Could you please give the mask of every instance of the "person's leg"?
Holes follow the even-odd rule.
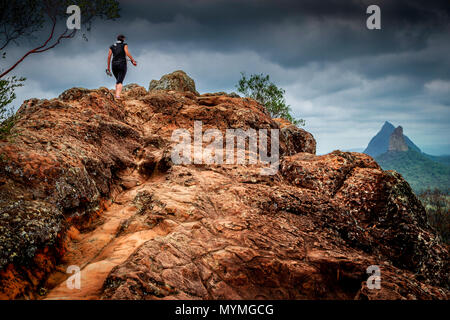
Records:
[[[116,98],[120,98],[120,97],[122,90],[123,85],[122,84],[125,77],[126,71],[126,64],[123,66],[121,66],[117,68],[116,73],[117,74],[116,79],[117,79],[116,86],[116,95],[115,93]]]
[[[122,85],[123,87],[122,83],[117,83],[116,86],[116,92],[115,94],[116,98],[120,98],[121,93],[122,89]]]

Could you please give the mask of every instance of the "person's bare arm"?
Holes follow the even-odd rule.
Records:
[[[133,65],[136,66],[137,64],[136,62],[131,55],[128,50],[128,46],[126,45],[124,48],[124,50],[126,54],[130,59]]]
[[[107,69],[110,73],[110,65],[112,53],[112,51],[113,50],[109,49],[107,61]]]

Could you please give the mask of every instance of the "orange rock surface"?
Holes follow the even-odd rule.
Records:
[[[262,106],[253,100],[225,94],[198,95],[190,91],[151,90],[135,85],[125,88],[123,100],[117,101],[107,88],[92,90],[73,87],[52,100],[29,99],[21,107],[13,141],[0,141],[0,298],[93,299],[449,299],[448,250],[429,226],[424,209],[405,180],[395,172],[382,170],[372,158],[363,154],[336,151],[322,156],[315,155],[316,143],[311,134],[282,121],[271,119]],[[194,121],[202,121],[203,129],[216,128],[224,132],[229,128],[280,129],[280,167],[277,175],[261,176],[259,165],[203,164],[180,165],[172,163],[170,155],[173,145],[171,134],[176,127],[192,130]],[[81,268],[81,289],[68,289],[66,269],[73,264]],[[366,282],[369,276],[365,270],[372,265],[379,266],[381,273],[381,290],[369,289]]]

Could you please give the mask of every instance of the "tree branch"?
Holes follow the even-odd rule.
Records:
[[[50,35],[44,43],[44,44],[29,51],[21,58],[7,70],[0,74],[0,79],[2,78],[10,72],[18,65],[28,56],[33,53],[45,47],[53,37],[56,25],[56,18],[52,16],[47,12],[49,16],[52,21],[52,27]]]
[[[37,50],[31,53],[39,53],[44,52],[55,47],[55,46],[59,44],[62,39],[64,39],[73,38],[73,37],[76,33],[77,30],[75,29],[73,29],[71,33],[67,35],[66,36],[66,32],[69,30],[67,28],[58,38],[54,44],[46,48],[39,50]]]

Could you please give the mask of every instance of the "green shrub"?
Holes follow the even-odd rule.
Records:
[[[304,125],[305,121],[302,119],[295,119],[291,114],[291,109],[289,105],[287,105],[284,96],[285,90],[277,87],[274,83],[270,82],[269,75],[258,74],[254,74],[247,78],[245,73],[241,73],[241,78],[236,86],[237,90],[244,95],[257,101],[265,106],[272,118],[283,118],[289,121],[295,125]]]
[[[17,118],[13,111],[13,107],[11,105],[12,101],[16,98],[15,89],[22,86],[26,78],[18,78],[14,76],[9,78],[4,79],[0,79],[0,140],[6,139],[10,134],[12,128]]]

